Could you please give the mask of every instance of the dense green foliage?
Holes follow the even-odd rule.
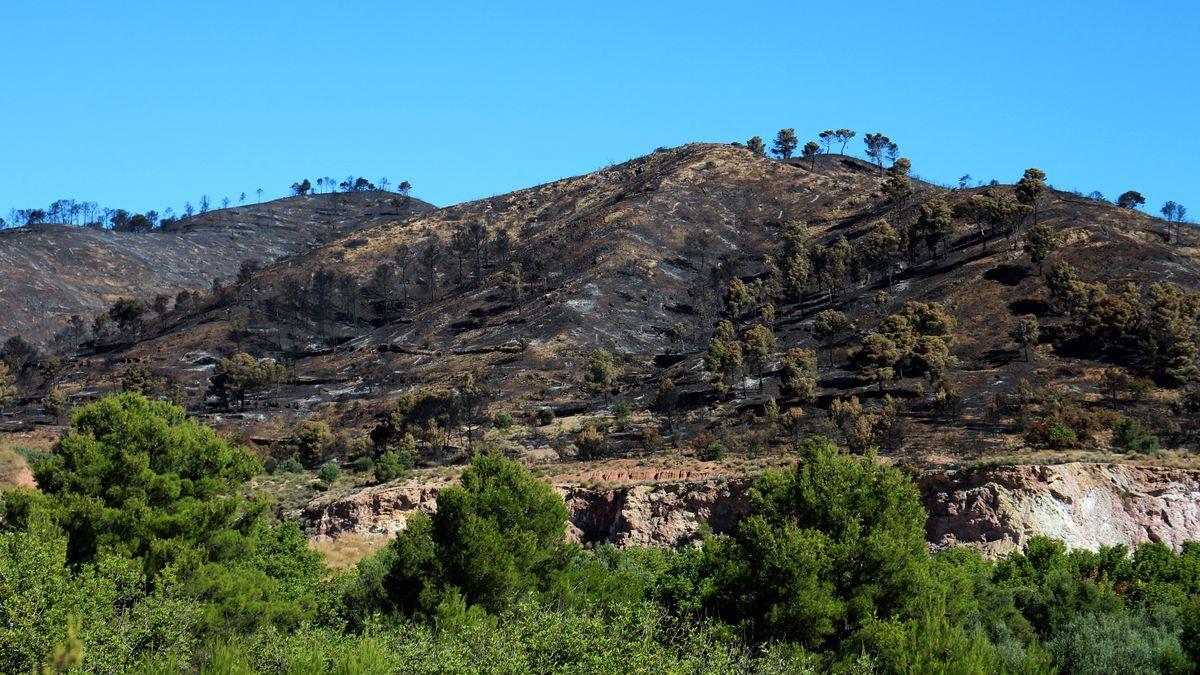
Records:
[[[1032,539],[1024,550],[994,563],[963,547],[931,556],[924,543],[924,513],[912,481],[869,455],[855,459],[820,437],[801,443],[795,468],[765,475],[752,493],[752,512],[730,531],[683,550],[583,548],[565,541],[566,509],[554,490],[516,463],[494,454],[477,454],[458,486],[443,490],[435,515],[417,518],[381,552],[341,575],[324,568],[295,525],[279,524],[241,494],[243,483],[259,468],[254,458],[169,405],[127,392],[75,411],[72,428],[35,469],[42,492],[10,491],[4,495],[0,553],[0,671],[207,672],[383,673],[388,672],[707,672],[978,673],[1023,672],[1108,673],[1194,672],[1200,641],[1200,544],[1174,552],[1160,544],[1075,552],[1052,540]],[[1132,421],[1125,435],[1141,438]]]

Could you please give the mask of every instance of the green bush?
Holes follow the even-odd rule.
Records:
[[[543,407],[538,409],[536,414],[537,422],[540,426],[547,426],[551,424],[555,421],[555,414],[552,408],[547,407]]]
[[[623,399],[616,399],[612,405],[612,409],[615,420],[620,424],[623,424],[627,422],[631,415],[631,408],[628,402]]]
[[[1077,437],[1075,431],[1061,422],[1055,421],[1050,424],[1048,431],[1048,437],[1052,445],[1065,447],[1075,444]]]
[[[370,456],[363,456],[356,459],[353,466],[355,473],[362,474],[373,472],[375,468],[375,462]]]
[[[110,565],[128,566],[142,576],[142,581],[120,581],[122,595],[114,607],[132,620],[143,621],[145,630],[160,630],[137,613],[170,609],[153,594],[170,588],[189,617],[187,631],[193,635],[255,630],[266,624],[290,628],[317,616],[324,567],[295,524],[276,523],[263,502],[248,500],[242,493],[243,484],[261,468],[248,449],[230,444],[174,406],[133,393],[118,394],[73,411],[72,426],[47,457],[33,467],[41,492],[15,490],[4,493],[0,517],[4,530],[26,532],[39,537],[61,537],[63,554],[69,571],[60,583],[84,584],[81,574]],[[79,600],[63,599],[66,613],[80,616]],[[93,650],[87,635],[94,627],[83,626],[85,655]],[[183,639],[164,634],[161,639]]]
[[[1173,632],[1153,626],[1147,618],[1131,614],[1085,613],[1074,617],[1047,646],[1058,664],[1062,664],[1067,672],[1091,675],[1107,675],[1113,673],[1191,672],[1177,636]]]
[[[215,529],[232,538],[248,537],[244,523],[250,505],[235,491],[262,467],[248,449],[230,444],[173,405],[128,392],[110,396],[73,412],[72,426],[47,457],[33,466],[36,481],[44,494],[43,511],[67,534],[69,559],[73,562],[91,561],[102,551],[111,550],[145,560],[147,571],[151,573],[185,556],[195,556],[198,561],[212,559],[214,551],[210,544]]]
[[[318,479],[328,485],[334,483],[340,476],[340,469],[336,463],[331,462],[322,465],[318,472]]]
[[[506,432],[511,429],[514,423],[512,415],[506,412],[500,412],[493,418],[493,427],[502,432]]]
[[[707,548],[712,590],[707,603],[720,615],[739,618],[768,633],[814,648],[826,644],[840,632],[872,620],[901,616],[924,589],[928,560],[924,529],[926,514],[914,485],[895,468],[877,463],[871,455],[860,461],[844,453],[825,438],[813,438],[799,446],[800,463],[791,471],[765,474],[751,494],[751,515],[739,523],[730,537],[713,540]]]
[[[1113,444],[1121,448],[1140,453],[1147,453],[1157,451],[1160,446],[1158,438],[1148,432],[1140,421],[1126,417],[1118,421],[1113,430]]]
[[[419,515],[411,519],[406,529],[393,539],[377,564],[366,569],[354,593],[367,606],[433,615],[456,604],[477,605],[491,611],[500,611],[519,598],[539,590],[548,575],[566,564],[570,548],[564,539],[567,513],[563,501],[549,486],[520,465],[493,453],[480,453],[462,475],[461,486],[446,487],[439,492],[437,511],[430,517]]]
[[[303,466],[295,457],[290,457],[277,463],[273,472],[274,473],[298,473],[304,470]]]
[[[412,455],[401,451],[389,450],[379,455],[375,462],[375,481],[381,483],[390,482],[401,478],[413,465]]]
[[[336,438],[328,424],[322,421],[306,422],[293,440],[296,451],[296,456],[306,468],[315,468],[330,457],[336,442]]]
[[[757,649],[727,635],[718,628],[704,623],[675,621],[654,604],[628,604],[605,614],[560,609],[527,602],[514,606],[496,618],[475,615],[435,626],[415,623],[373,625],[361,632],[346,634],[336,628],[311,627],[292,633],[266,632],[236,637],[217,648],[196,655],[199,672],[356,673],[662,673],[666,675],[723,675],[727,673],[810,675],[817,672],[818,661],[804,651],[768,645]],[[163,672],[176,672],[187,669],[177,660],[161,659]]]
[[[194,630],[202,608],[182,595],[180,585],[166,578],[150,592],[140,563],[132,559],[104,554],[97,561],[72,567],[67,560],[68,540],[49,531],[36,530],[29,532],[0,532],[0,646],[0,672],[13,673],[41,672],[54,652],[68,645],[68,628],[74,623],[73,637],[81,646],[82,668],[91,672],[121,672],[151,653],[165,659],[187,657],[196,645]]]
[[[697,458],[703,461],[719,461],[723,459],[727,453],[726,447],[719,442],[713,441],[701,447],[697,453]]]

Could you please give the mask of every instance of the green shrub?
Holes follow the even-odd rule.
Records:
[[[51,532],[0,532],[0,627],[0,673],[53,672],[41,669],[51,655],[69,645],[68,628],[76,642],[74,659],[82,659],[82,669],[91,672],[124,672],[143,655],[156,654],[162,658],[186,658],[195,646],[194,628],[202,608],[184,597],[177,583],[164,583],[147,593],[147,580],[138,561],[106,554],[96,561],[74,568],[67,562],[68,540]]]
[[[336,442],[336,438],[328,424],[322,421],[305,423],[292,442],[296,450],[296,456],[306,468],[315,468],[330,457]]]
[[[322,465],[318,472],[318,479],[328,485],[336,481],[340,476],[340,469],[336,463],[331,462]]]
[[[413,457],[411,453],[406,453],[400,450],[389,450],[379,455],[375,463],[375,481],[381,483],[391,482],[400,478],[413,466]]]
[[[493,427],[502,432],[506,432],[511,429],[514,423],[512,415],[506,412],[500,412],[493,418]]]
[[[547,426],[551,424],[555,421],[555,414],[552,408],[546,407],[538,408],[536,415],[537,423],[541,426]]]
[[[718,441],[712,441],[699,449],[697,453],[698,460],[707,461],[719,461],[723,459],[727,453],[726,447]]]
[[[1060,422],[1056,421],[1050,424],[1048,431],[1048,438],[1051,444],[1056,447],[1068,447],[1075,444],[1077,440],[1077,436],[1074,430]]]
[[[1140,421],[1126,417],[1118,421],[1113,430],[1113,443],[1118,447],[1141,453],[1156,452],[1160,446],[1158,438],[1148,432]]]
[[[362,474],[373,472],[375,468],[375,462],[370,456],[363,456],[356,459],[353,466],[355,473]]]
[[[1154,626],[1144,617],[1128,614],[1086,613],[1075,616],[1047,646],[1057,662],[1066,672],[1084,674],[1105,675],[1113,673],[1191,672],[1183,667],[1187,660],[1175,633]]]
[[[565,564],[569,547],[564,538],[567,514],[562,498],[522,466],[495,453],[479,453],[462,476],[461,485],[444,488],[438,493],[438,508],[432,516],[416,515],[381,555],[380,561],[361,572],[358,594],[360,609],[382,608],[435,615],[443,608],[463,603],[468,606],[478,605],[491,611],[501,611],[516,599],[540,588],[546,576]]]
[[[719,615],[742,619],[771,635],[793,640],[809,648],[823,646],[844,626],[858,626],[867,621],[898,616],[921,594],[929,559],[925,537],[926,514],[914,484],[895,468],[880,464],[870,455],[860,460],[843,453],[830,441],[817,437],[799,446],[800,463],[792,470],[766,474],[752,491],[751,515],[739,523],[730,537],[713,540],[706,548],[711,577],[707,602]]]
[[[623,424],[627,422],[631,415],[631,408],[627,401],[623,399],[618,399],[613,402],[612,407],[613,414],[615,419],[618,423]]]
[[[278,463],[277,462],[274,473],[298,473],[304,470],[303,466],[295,457],[290,457]]]
[[[41,492],[11,491],[4,494],[0,518],[6,529],[41,534],[46,527],[65,538],[65,556],[72,570],[99,568],[118,559],[144,576],[144,581],[121,581],[122,597],[113,603],[135,621],[138,602],[158,602],[142,595],[148,589],[174,588],[192,611],[190,632],[199,636],[211,631],[255,630],[267,623],[288,628],[315,617],[323,567],[296,525],[276,523],[263,503],[244,498],[243,484],[261,468],[248,449],[230,444],[171,404],[126,391],[73,411],[72,428],[60,439],[52,454],[33,467]]]

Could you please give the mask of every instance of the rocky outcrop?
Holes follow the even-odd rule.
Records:
[[[557,486],[556,490],[563,495],[569,514],[568,536],[585,543],[606,541],[621,546],[682,546],[694,541],[702,525],[718,533],[726,531],[749,510],[748,489],[752,481],[747,478],[732,479],[714,479],[697,482],[678,482],[624,486],[611,489],[597,489],[575,486]]]
[[[1116,464],[1072,463],[1048,466],[1010,466],[923,475],[919,481],[928,513],[927,534],[933,548],[966,544],[979,547],[988,555],[1000,555],[1021,547],[1030,537],[1040,535],[1064,541],[1071,548],[1095,549],[1118,544],[1133,546],[1146,542],[1160,542],[1177,549],[1187,540],[1200,540],[1200,472]]]
[[[923,474],[918,481],[928,513],[927,534],[932,548],[960,545],[973,545],[992,557],[1020,548],[1031,536],[1042,535],[1065,541],[1069,547],[1092,549],[1114,544],[1134,545],[1153,540],[1177,549],[1185,541],[1200,540],[1200,472],[1113,464],[1076,463],[1048,466],[1013,466]],[[585,543],[610,542],[620,546],[681,546],[694,542],[703,524],[716,533],[728,531],[748,510],[751,478],[739,477],[645,483],[608,488],[556,485],[569,511],[568,536]],[[348,496],[318,500],[309,505],[304,514],[311,536],[334,539],[346,533],[390,536],[403,529],[413,513],[435,511],[438,484],[410,482],[371,488]]]
[[[747,493],[751,482],[749,478],[717,479],[695,482],[625,485],[609,489],[585,488],[579,485],[557,485],[553,488],[562,496],[568,510],[568,537],[584,543],[609,542],[622,546],[681,546],[693,541],[704,524],[715,532],[725,532],[749,509]],[[390,537],[408,525],[408,519],[417,513],[433,513],[437,508],[437,491],[447,483],[406,483],[382,485],[341,497],[324,497],[309,504],[302,515],[312,536],[321,539],[332,539],[348,534],[378,534]]]
[[[749,478],[630,485],[607,489],[590,488],[573,485],[556,485],[555,490],[563,497],[569,513],[568,537],[586,543],[606,541],[622,546],[682,546],[693,540],[704,523],[714,532],[726,532],[737,519],[747,512]],[[392,536],[406,526],[408,518],[419,512],[435,512],[437,491],[446,484],[410,482],[373,487],[344,497],[325,497],[309,504],[302,515],[311,536],[326,539],[348,534]]]
[[[347,496],[319,498],[307,506],[302,515],[311,536],[324,539],[336,538],[345,534],[383,535],[392,536],[406,527],[408,519],[417,513],[433,513],[436,509],[436,495],[444,483],[438,483],[409,481],[404,483],[383,485],[369,488]]]

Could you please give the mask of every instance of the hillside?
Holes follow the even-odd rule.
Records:
[[[1169,280],[1187,292],[1200,288],[1197,249],[1166,241],[1164,223],[1135,211],[1048,188],[1040,198],[1036,220],[1055,234],[1059,247],[1039,266],[1022,251],[1023,234],[988,230],[960,210],[978,195],[1012,195],[1012,186],[951,190],[910,179],[912,193],[899,205],[883,194],[885,177],[864,161],[832,154],[809,160],[774,161],[731,146],[700,144],[656,152],[594,173],[358,229],[351,235],[285,259],[191,311],[148,326],[133,343],[100,349],[63,382],[78,401],[119,386],[121,375],[133,361],[187,386],[191,406],[217,424],[263,442],[285,441],[304,420],[323,420],[353,436],[372,431],[401,396],[422,388],[454,390],[468,373],[490,393],[479,417],[511,412],[518,428],[492,441],[531,456],[576,461],[575,433],[585,425],[601,423],[609,432],[600,458],[644,452],[647,429],[667,432],[667,447],[648,446],[688,461],[698,443],[719,442],[753,458],[793,435],[828,432],[848,443],[869,442],[919,465],[940,466],[1045,454],[1046,447],[1025,442],[1029,423],[1058,420],[1063,409],[1030,401],[1014,413],[1005,404],[1025,386],[1087,410],[1103,403],[1102,371],[1116,365],[1132,377],[1157,376],[1137,355],[1099,353],[1077,340],[1077,327],[1049,301],[1045,271],[1064,261],[1085,281],[1107,280],[1110,289]],[[746,365],[722,391],[710,384],[703,358],[717,322],[728,315],[725,297],[731,281],[771,280],[766,255],[779,267],[788,222],[804,221],[814,261],[840,245],[853,260],[828,287],[814,273],[801,293],[776,299],[773,331],[779,343],[762,368],[764,379]],[[848,356],[889,315],[911,301],[938,303],[955,324],[941,383],[909,375],[879,388],[861,377]],[[918,244],[895,255],[888,274],[865,267],[858,257],[883,219],[904,227],[921,219],[921,205],[940,198],[955,213],[948,237],[930,250]],[[289,364],[286,381],[249,394],[247,404],[228,410],[205,394],[217,359],[240,352]],[[781,389],[780,355],[796,346],[818,352],[815,400],[806,404]],[[598,347],[613,353],[621,374],[607,396],[583,386],[588,355]],[[1113,408],[1146,419],[1169,413],[1179,390],[1155,386]],[[1102,429],[1085,441],[1054,449],[1054,457],[1122,456]],[[470,440],[456,431],[459,419],[429,444],[428,463],[450,461]],[[1019,316],[1038,315],[1042,332],[1027,361],[1010,335]],[[850,325],[827,340],[814,335],[814,319],[827,308],[845,313]],[[855,425],[872,425],[889,414],[890,439],[853,439]],[[802,415],[763,427],[762,416],[771,400]],[[669,377],[679,390],[670,411],[654,405],[656,388]],[[613,424],[612,400],[627,401],[635,421]],[[860,398],[864,409],[833,414],[834,399]],[[546,428],[533,423],[543,406],[566,419]],[[1187,424],[1163,443],[1182,450],[1189,442]],[[755,311],[736,320],[739,336],[756,322]],[[953,409],[940,407],[946,386],[953,387]]]
[[[325,194],[285,198],[261,204],[223,209],[196,215],[173,228],[145,233],[126,233],[52,224],[0,230],[0,336],[19,336],[40,343],[52,337],[75,314],[90,323],[92,316],[122,297],[150,298],[158,294],[174,295],[182,290],[207,290],[215,278],[225,283],[233,278],[244,261],[255,260],[266,263],[373,224],[429,210],[433,207],[417,199],[375,192]]]

